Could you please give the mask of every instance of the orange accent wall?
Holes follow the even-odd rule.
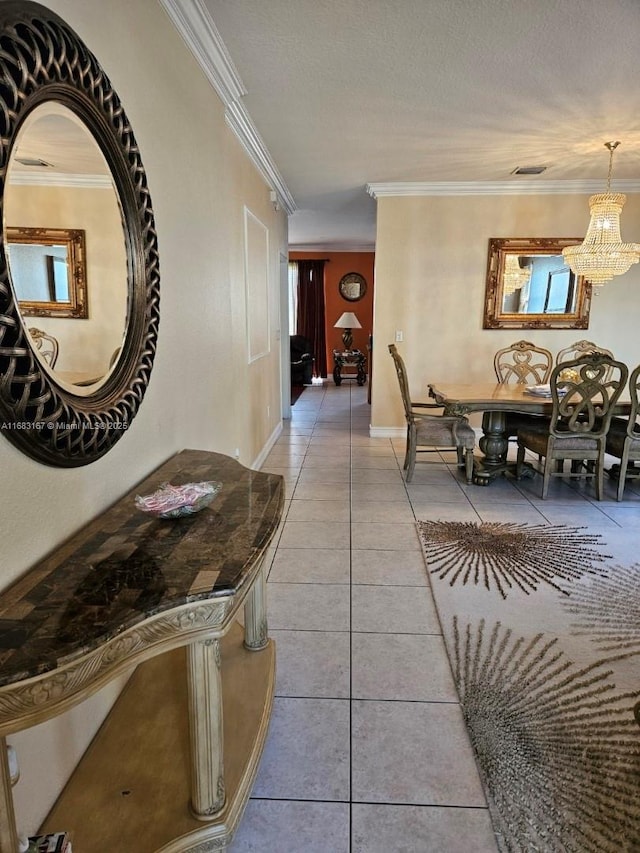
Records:
[[[342,338],[342,331],[332,326],[345,311],[352,311],[361,323],[362,329],[353,329],[353,347],[366,353],[369,335],[372,331],[373,313],[374,269],[375,252],[299,252],[291,251],[289,255],[290,260],[326,259],[324,280],[325,290],[325,326],[327,357],[327,375],[331,376],[333,369],[333,349],[343,349]],[[351,302],[342,298],[337,287],[340,280],[346,273],[357,272],[364,276],[367,286],[365,296],[357,302]]]

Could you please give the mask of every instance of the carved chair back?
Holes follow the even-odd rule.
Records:
[[[629,389],[631,404],[629,419],[627,429],[627,434],[636,441],[640,442],[640,434],[637,430],[637,422],[640,411],[640,364],[631,372],[629,380]]]
[[[398,379],[404,408],[405,416],[408,422],[411,422],[413,418],[412,407],[409,388],[408,379],[406,368],[404,361],[398,352],[395,345],[391,343],[388,347],[393,359]]]
[[[576,359],[562,362],[553,369],[550,378],[550,383],[553,406],[550,428],[551,435],[561,438],[567,438],[567,432],[601,439],[607,433],[615,404],[626,385],[628,376],[628,369],[626,365],[603,353],[598,352]],[[571,379],[566,379],[566,371],[570,371],[573,375]]]
[[[498,382],[502,384],[546,384],[553,366],[553,357],[549,350],[536,346],[531,342],[524,340],[520,340],[507,347],[496,352],[494,359],[494,367]]]
[[[557,353],[556,360],[556,366],[569,360],[578,359],[582,356],[597,353],[601,353],[614,359],[613,353],[609,350],[599,346],[593,342],[584,339],[575,342],[568,347],[562,349]]]
[[[57,339],[42,330],[35,327],[30,327],[29,332],[35,343],[36,347],[39,351],[41,357],[53,369],[57,360],[59,349],[59,345]]]

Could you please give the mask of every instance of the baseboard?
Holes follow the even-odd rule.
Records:
[[[370,424],[369,431],[370,438],[388,438],[392,439],[397,438],[403,439],[406,438],[406,427],[375,427]]]
[[[263,447],[261,451],[250,467],[254,470],[260,470],[273,446],[281,434],[283,429],[282,421],[279,422]]]

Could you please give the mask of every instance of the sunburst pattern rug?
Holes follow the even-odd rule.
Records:
[[[614,564],[601,537],[577,527],[516,524],[418,521],[418,530],[465,720],[487,796],[500,850],[514,853],[638,853],[640,849],[640,729],[634,717],[634,706],[640,696],[640,563],[627,567]]]

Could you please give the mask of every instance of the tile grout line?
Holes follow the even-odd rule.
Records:
[[[353,610],[353,529],[352,525],[353,517],[353,432],[352,409],[352,393],[350,385],[349,390],[349,811],[348,850],[351,853],[353,834],[353,622],[352,618]]]

